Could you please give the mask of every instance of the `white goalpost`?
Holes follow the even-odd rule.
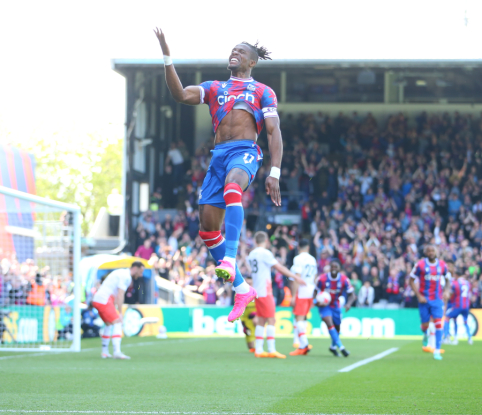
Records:
[[[41,351],[45,352],[80,351],[80,321],[81,279],[79,272],[79,266],[81,251],[80,207],[59,202],[0,186],[0,351]]]

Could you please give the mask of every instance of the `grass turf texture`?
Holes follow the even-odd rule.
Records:
[[[28,411],[53,411],[98,411],[113,412],[222,413],[370,414],[475,414],[481,411],[482,403],[480,367],[482,363],[481,342],[476,342],[472,347],[463,342],[456,346],[446,346],[443,362],[434,361],[431,355],[421,352],[421,340],[345,340],[346,347],[353,354],[348,358],[335,358],[328,351],[329,339],[312,339],[313,349],[308,356],[289,357],[285,360],[271,359],[257,359],[248,352],[243,338],[171,338],[167,340],[148,338],[130,338],[123,341],[123,351],[132,357],[131,361],[100,360],[100,339],[83,340],[81,353],[70,353],[34,355],[14,353],[0,353],[0,413]],[[340,369],[393,347],[400,347],[399,351],[347,373],[338,373]],[[277,349],[286,354],[291,350],[291,339],[277,339]],[[1,359],[2,356],[21,356],[17,358]]]

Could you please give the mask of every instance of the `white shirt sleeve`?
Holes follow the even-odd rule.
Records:
[[[278,262],[271,251],[267,250],[265,253],[265,255],[263,257],[263,261],[270,267],[278,263]]]
[[[299,259],[298,256],[294,258],[293,265],[291,268],[291,270],[293,273],[300,274],[301,276],[302,270],[302,265],[300,262],[300,257]]]
[[[127,289],[130,285],[132,281],[132,278],[130,274],[130,270],[125,270],[128,271],[119,278],[119,283],[118,288],[124,291],[127,291]]]

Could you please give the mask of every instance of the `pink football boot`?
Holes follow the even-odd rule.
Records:
[[[233,282],[235,278],[236,273],[235,269],[231,264],[229,261],[221,260],[219,262],[220,264],[215,268],[215,272],[217,276],[217,277],[222,278],[227,282]]]
[[[250,287],[249,293],[243,294],[236,294],[235,296],[233,309],[228,316],[228,321],[233,322],[241,317],[243,314],[247,305],[257,297],[257,294],[254,288]]]

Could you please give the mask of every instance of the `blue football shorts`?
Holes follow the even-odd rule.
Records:
[[[439,299],[440,300],[428,300],[427,303],[419,304],[419,311],[422,324],[423,323],[428,323],[431,317],[434,319],[439,319],[443,318],[444,312],[444,305],[443,300]]]
[[[452,308],[448,308],[447,311],[446,316],[449,318],[456,318],[460,315],[462,315],[465,322],[466,321],[467,321],[469,313],[469,309],[465,308],[460,308],[450,307]]]
[[[237,141],[217,144],[213,150],[211,150],[212,158],[205,178],[202,185],[199,200],[199,205],[206,204],[226,209],[225,201],[223,197],[226,177],[233,168],[239,168],[245,171],[249,177],[249,186],[254,179],[263,159],[263,153],[257,144],[250,140],[241,140]]]
[[[333,323],[335,325],[341,325],[341,309],[337,307],[323,306],[325,307],[319,307],[319,312],[322,319],[325,317],[332,317]]]

